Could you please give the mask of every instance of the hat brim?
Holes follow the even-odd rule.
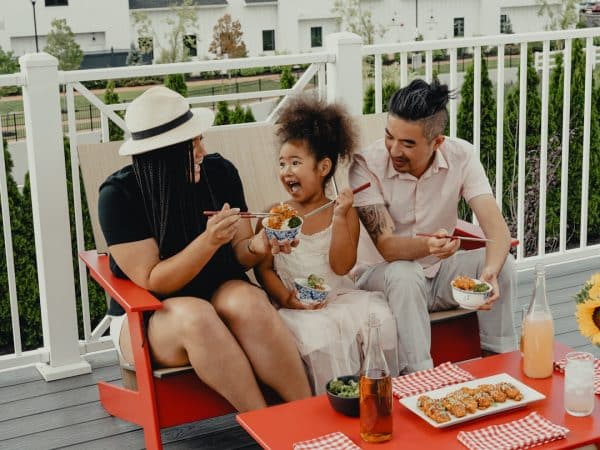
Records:
[[[191,109],[193,115],[191,119],[179,126],[173,129],[156,136],[138,140],[129,139],[122,144],[119,150],[120,156],[127,156],[141,154],[191,139],[202,134],[213,125],[214,117],[214,113],[208,108]]]

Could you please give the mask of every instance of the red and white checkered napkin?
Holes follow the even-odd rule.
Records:
[[[596,358],[594,362],[594,382],[595,394],[600,394],[600,359]],[[554,362],[554,369],[562,373],[564,373],[565,368],[566,364],[566,359],[564,358]]]
[[[432,369],[425,370],[412,373],[402,376],[392,378],[392,390],[395,397],[400,398],[419,394],[421,393],[457,383],[473,380],[474,378],[471,374],[454,364],[449,362],[445,362]]]
[[[532,412],[524,418],[512,421],[504,424],[494,425],[468,432],[459,432],[457,436],[458,440],[470,450],[517,450],[526,449],[560,439],[565,438],[569,429],[556,424],[540,415],[536,412]]]
[[[295,443],[293,445],[293,450],[361,450],[360,447],[355,444],[344,434],[340,432],[335,432],[308,440]]]

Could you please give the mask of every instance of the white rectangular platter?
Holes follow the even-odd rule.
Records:
[[[485,416],[525,406],[526,405],[544,399],[546,396],[533,389],[505,373],[502,373],[491,376],[460,383],[408,397],[403,398],[399,400],[401,404],[434,427],[439,428],[448,427]],[[426,395],[434,399],[438,399],[450,393],[463,387],[475,388],[479,385],[484,384],[495,384],[502,382],[507,382],[513,384],[523,395],[523,400],[517,401],[508,399],[502,403],[495,403],[487,409],[482,410],[478,410],[474,413],[458,418],[450,414],[451,420],[443,423],[438,423],[429,417],[417,407],[417,399],[422,395]]]

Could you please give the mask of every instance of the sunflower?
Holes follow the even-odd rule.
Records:
[[[575,314],[581,334],[589,339],[595,345],[600,346],[600,273],[596,273],[588,280],[582,288],[575,296],[576,306],[576,310]]]

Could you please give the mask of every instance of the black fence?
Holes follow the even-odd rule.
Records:
[[[13,112],[0,115],[0,122],[4,139],[8,141],[13,141],[25,139],[26,135],[25,129],[24,112]],[[100,111],[91,104],[84,108],[77,109],[75,113],[76,121],[76,127],[78,131],[92,131],[100,129]],[[68,132],[68,126],[67,111],[62,111],[63,132]]]

